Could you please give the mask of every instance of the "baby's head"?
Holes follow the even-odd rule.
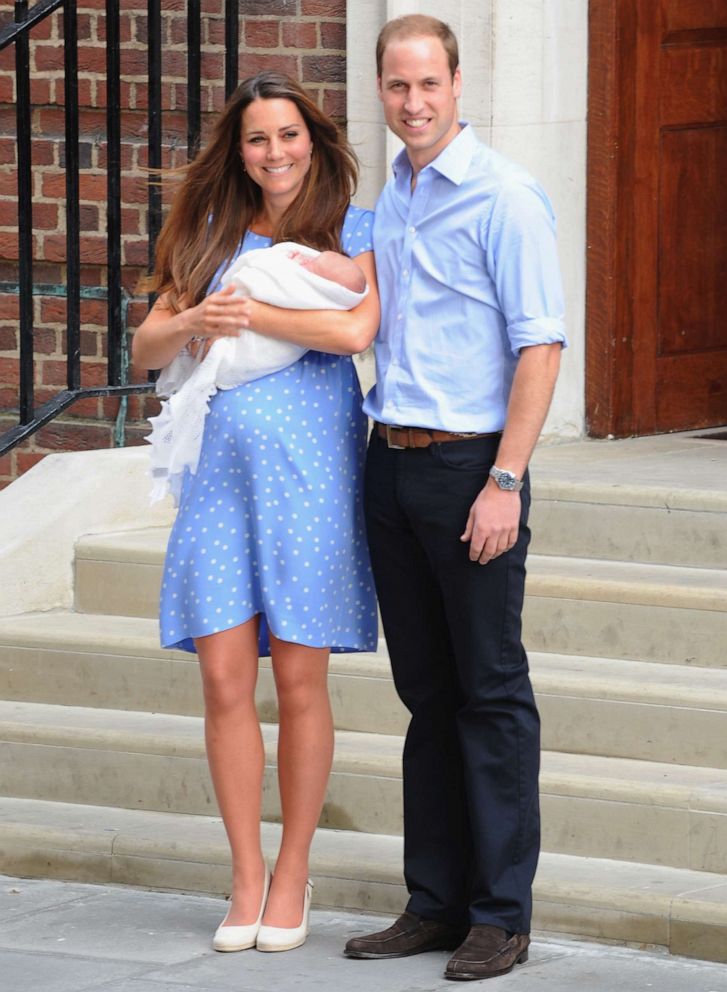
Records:
[[[306,256],[299,252],[292,252],[289,257],[308,270],[321,277],[335,282],[355,293],[363,293],[366,288],[366,280],[363,272],[356,263],[342,254],[330,250],[321,252],[315,256]]]

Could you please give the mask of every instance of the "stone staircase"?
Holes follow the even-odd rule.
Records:
[[[661,480],[615,488],[611,478],[562,483],[556,453],[544,453],[532,517],[536,540],[530,560],[525,634],[543,725],[543,853],[535,885],[537,929],[668,949],[672,952],[727,962],[727,495],[718,491],[667,490]],[[155,613],[166,530],[158,527],[80,539],[75,554],[75,610],[0,618],[0,872],[223,894],[229,883],[229,858],[205,763],[198,668],[193,656],[159,649]],[[406,718],[394,692],[383,642],[376,654],[332,657],[330,683],[337,734],[335,763],[311,864],[317,904],[395,913],[402,909],[400,757]],[[263,844],[272,857],[279,835],[275,768],[276,710],[271,668],[263,661],[257,692],[268,757],[264,791]]]

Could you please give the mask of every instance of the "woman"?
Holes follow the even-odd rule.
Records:
[[[332,759],[333,729],[326,682],[329,651],[373,650],[377,639],[374,597],[364,536],[359,483],[365,445],[365,425],[351,355],[369,346],[379,322],[371,237],[372,214],[349,205],[357,174],[355,156],[336,128],[295,81],[267,71],[243,82],[225,106],[208,146],[188,167],[158,242],[156,268],[149,286],[161,295],[133,339],[134,362],[142,368],[161,368],[196,337],[208,342],[246,327],[311,349],[287,369],[212,397],[197,472],[186,476],[166,558],[161,600],[162,645],[198,652],[203,683],[207,755],[216,795],[231,847],[233,875],[230,909],[212,941],[217,950],[287,950],[305,941],[311,888],[308,878],[308,853],[323,803]],[[371,292],[353,311],[288,311],[216,290],[221,275],[241,252],[283,241],[300,242],[320,250],[345,251],[361,267]],[[259,654],[271,656],[279,707],[278,772],[283,825],[281,846],[271,880],[259,843],[264,750],[254,700]]]

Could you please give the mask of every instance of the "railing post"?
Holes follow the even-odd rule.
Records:
[[[239,35],[239,0],[226,0],[225,7],[225,98],[226,100],[237,87],[239,74],[238,69]]]
[[[157,170],[161,168],[162,129],[161,125],[162,75],[162,54],[161,37],[162,25],[160,0],[148,0],[148,93],[149,113],[148,164],[150,169]],[[149,217],[148,225],[149,245],[149,267],[151,272],[154,262],[156,242],[161,225],[162,203],[160,175],[152,175],[148,193]]]
[[[201,59],[201,23],[200,0],[188,0],[187,9],[187,34],[188,44],[187,103],[188,125],[187,156],[190,161],[194,158],[199,148],[201,125],[201,95],[200,91],[201,77],[200,73]]]
[[[126,332],[122,320],[121,252],[121,167],[120,144],[120,43],[119,0],[106,0],[107,77],[106,84],[107,114],[107,281],[108,293],[107,302],[108,324],[108,380],[111,385],[120,385],[125,378],[122,357],[122,335]]]
[[[21,425],[32,422],[34,412],[33,309],[33,249],[31,123],[29,53],[29,40],[27,32],[22,32],[15,41],[18,186],[19,315],[19,352],[20,356],[19,377],[19,417]],[[26,20],[28,9],[27,0],[15,0],[15,21],[20,24]]]
[[[64,35],[65,148],[66,194],[67,290],[67,352],[68,388],[72,390],[80,388],[80,249],[79,162],[78,146],[79,134],[77,23],[75,0],[65,0],[63,13]]]

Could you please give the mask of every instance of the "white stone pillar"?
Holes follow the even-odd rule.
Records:
[[[491,142],[496,149],[526,167],[543,186],[553,203],[558,223],[558,242],[565,289],[569,348],[564,352],[561,374],[545,432],[548,437],[573,437],[584,433],[585,401],[585,241],[588,0],[493,0],[492,114]]]

